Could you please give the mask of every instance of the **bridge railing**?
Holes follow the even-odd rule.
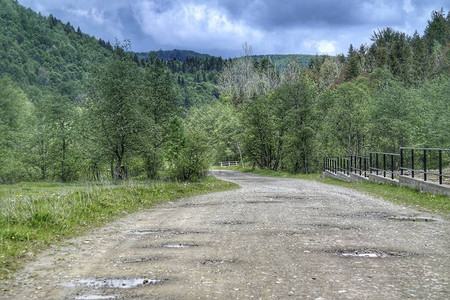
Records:
[[[449,184],[450,180],[450,149],[436,148],[426,148],[404,147],[400,147],[400,169],[401,175],[422,179],[425,181],[435,181],[442,185],[443,183]]]
[[[365,177],[369,177],[369,174],[374,174],[392,179],[398,179],[400,175],[436,182],[440,184],[450,184],[450,149],[436,148],[422,148],[400,147],[400,153],[376,152],[370,152],[369,155],[355,155],[336,157],[328,157],[324,158],[324,171],[328,171],[336,174],[338,172],[346,175],[355,174]]]
[[[393,179],[397,178],[400,174],[401,167],[401,163],[400,154],[395,153],[379,152],[369,152],[370,168],[370,173],[374,173],[381,176],[385,177],[389,177]]]

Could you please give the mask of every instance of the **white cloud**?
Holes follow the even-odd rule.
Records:
[[[257,30],[251,28],[242,22],[238,22],[230,20],[226,13],[217,6],[188,2],[179,1],[170,8],[164,11],[159,10],[155,3],[148,1],[141,1],[132,6],[136,17],[140,24],[142,31],[158,40],[161,44],[170,45],[194,45],[196,44],[207,45],[211,47],[230,49],[240,49],[241,45],[244,41],[254,42],[258,42],[263,39],[263,34]]]
[[[104,24],[105,20],[103,12],[95,8],[85,9],[80,9],[68,8],[70,9],[66,9],[66,12],[75,16],[80,17],[87,18],[97,24]]]
[[[403,9],[405,12],[409,14],[409,13],[413,12],[415,8],[414,7],[411,2],[411,0],[403,0]]]
[[[332,41],[322,40],[316,43],[316,48],[319,54],[327,54],[331,55],[335,54],[336,49],[335,48],[336,41]]]

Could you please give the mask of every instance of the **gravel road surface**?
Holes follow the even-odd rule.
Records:
[[[187,198],[128,216],[81,237],[70,240],[62,246],[56,246],[42,253],[11,280],[0,283],[10,291],[0,294],[1,299],[277,299],[450,299],[449,280],[450,262],[449,223],[444,219],[386,202],[349,189],[304,180],[272,178],[230,171],[214,171],[216,177],[237,183],[243,187],[237,190]]]

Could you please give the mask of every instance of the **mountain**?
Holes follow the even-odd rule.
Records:
[[[150,51],[150,54],[157,55],[155,56],[162,60],[167,61],[173,60],[174,58],[182,62],[188,59],[189,58],[203,58],[210,57],[210,55],[206,54],[202,54],[194,51],[188,50],[182,50],[175,49],[171,50],[168,50]],[[140,58],[138,59],[146,59],[149,55],[149,53],[144,52],[140,52],[135,54]]]
[[[43,89],[49,88],[58,90],[62,93],[75,97],[86,74],[109,57],[113,48],[109,43],[95,38],[81,32],[80,28],[74,29],[69,22],[65,24],[51,15],[46,17],[22,6],[15,0],[0,0],[0,77],[7,76],[26,90],[30,86],[37,86]]]
[[[304,67],[308,67],[310,62],[315,56],[315,55],[294,54],[284,55],[273,54],[271,55],[252,55],[253,59],[258,61],[264,58],[268,58],[275,66],[278,70],[282,71],[286,68],[290,61],[296,61],[299,65]]]

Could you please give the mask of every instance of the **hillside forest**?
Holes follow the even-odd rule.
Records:
[[[336,56],[309,56],[305,55],[277,56],[253,56],[251,46],[244,43],[242,58],[226,59],[180,50],[133,53],[129,41],[111,43],[88,35],[51,15],[45,16],[25,8],[13,0],[0,0],[0,183],[12,183],[22,181],[52,180],[59,181],[112,180],[116,183],[129,178],[191,180],[199,179],[211,165],[228,160],[242,161],[254,167],[296,173],[311,173],[321,171],[323,156],[331,155],[363,154],[372,151],[396,152],[400,146],[435,147],[450,148],[450,14],[441,9],[431,12],[428,24],[423,33],[416,32],[411,36],[390,28],[379,29],[371,35],[371,44],[357,46],[349,45],[348,53]]]

